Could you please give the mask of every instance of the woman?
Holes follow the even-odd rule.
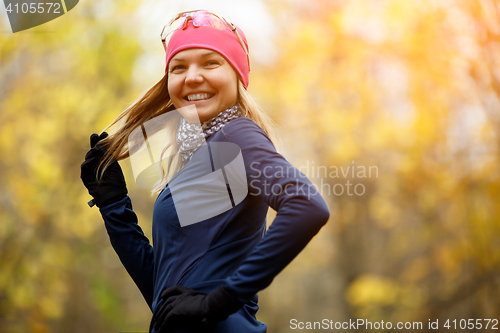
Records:
[[[151,332],[266,332],[266,325],[256,320],[257,292],[267,287],[273,279],[305,246],[330,217],[327,205],[309,180],[276,151],[272,140],[274,136],[272,122],[256,104],[246,89],[249,82],[249,63],[247,42],[242,31],[218,15],[202,10],[178,14],[162,34],[166,55],[166,75],[111,124],[118,127],[108,137],[106,133],[91,135],[91,147],[82,166],[82,179],[103,217],[113,247],[154,313],[150,328]],[[157,116],[195,105],[202,129],[181,118],[177,127],[178,158],[166,158],[161,179],[154,190],[158,194],[153,213],[153,248],[137,223],[118,160],[128,157],[134,148],[126,140],[134,130]],[[204,195],[205,205],[201,211],[196,203],[198,192],[217,193],[214,188],[196,180],[218,172],[232,205],[216,214],[207,212],[220,203],[215,194]],[[186,212],[186,205],[199,216],[205,214],[203,218],[187,223],[180,211]],[[266,216],[269,205],[278,212],[270,228],[266,232]],[[243,172],[245,194],[234,189],[239,170]],[[239,155],[241,166],[230,171],[228,160],[235,161]]]

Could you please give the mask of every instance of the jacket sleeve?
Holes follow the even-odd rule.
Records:
[[[232,276],[225,280],[224,287],[242,301],[249,299],[257,292],[267,287],[281,270],[290,263],[329,219],[329,210],[325,201],[308,178],[276,151],[274,146],[266,134],[258,125],[248,118],[239,118],[224,127],[225,140],[237,144],[242,151],[248,183],[249,195],[257,195],[263,198],[267,204],[277,212],[276,217],[265,235]]]
[[[154,267],[153,254],[153,249],[138,223],[137,216],[133,210],[130,198],[128,196],[123,199],[110,205],[99,208],[112,245],[120,260],[127,271],[138,287],[150,308],[152,307],[153,295],[153,271]]]

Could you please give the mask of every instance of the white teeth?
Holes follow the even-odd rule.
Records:
[[[206,94],[196,94],[188,95],[187,98],[189,101],[200,100],[211,98],[214,95],[205,93]]]

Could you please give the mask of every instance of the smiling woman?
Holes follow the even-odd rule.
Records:
[[[274,147],[273,123],[248,93],[249,69],[248,47],[243,32],[220,16],[207,11],[200,10],[178,14],[163,31],[162,38],[166,52],[166,72],[162,79],[148,90],[145,95],[116,118],[110,126],[117,125],[112,134],[91,135],[91,147],[82,166],[81,178],[101,213],[113,247],[154,313],[149,332],[220,332],[263,333],[268,327],[256,319],[258,297],[256,293],[267,287],[278,273],[291,262],[328,220],[329,212],[326,203],[307,177],[289,163]],[[179,153],[164,164],[162,177],[153,192],[158,194],[153,211],[153,248],[139,226],[129,198],[123,174],[117,161],[129,156],[128,136],[156,116],[194,105],[203,126],[197,129],[187,116],[174,124]],[[269,206],[278,212],[271,226],[266,232],[266,216]],[[190,224],[183,223],[182,216],[193,213],[202,219]],[[287,171],[278,176],[262,172],[272,167]],[[269,187],[282,190],[268,191]]]

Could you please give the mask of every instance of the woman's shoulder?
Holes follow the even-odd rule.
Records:
[[[249,118],[245,117],[239,117],[229,122],[225,127],[228,128],[237,128],[239,129],[244,128],[248,128],[248,129],[252,128],[256,130],[262,130],[260,126],[253,120]]]
[[[245,117],[240,117],[233,120],[226,124],[218,134],[222,136],[227,140],[233,141],[234,140],[239,141],[250,142],[248,140],[254,139],[255,140],[265,140],[271,142],[267,134],[256,122],[249,118]]]

